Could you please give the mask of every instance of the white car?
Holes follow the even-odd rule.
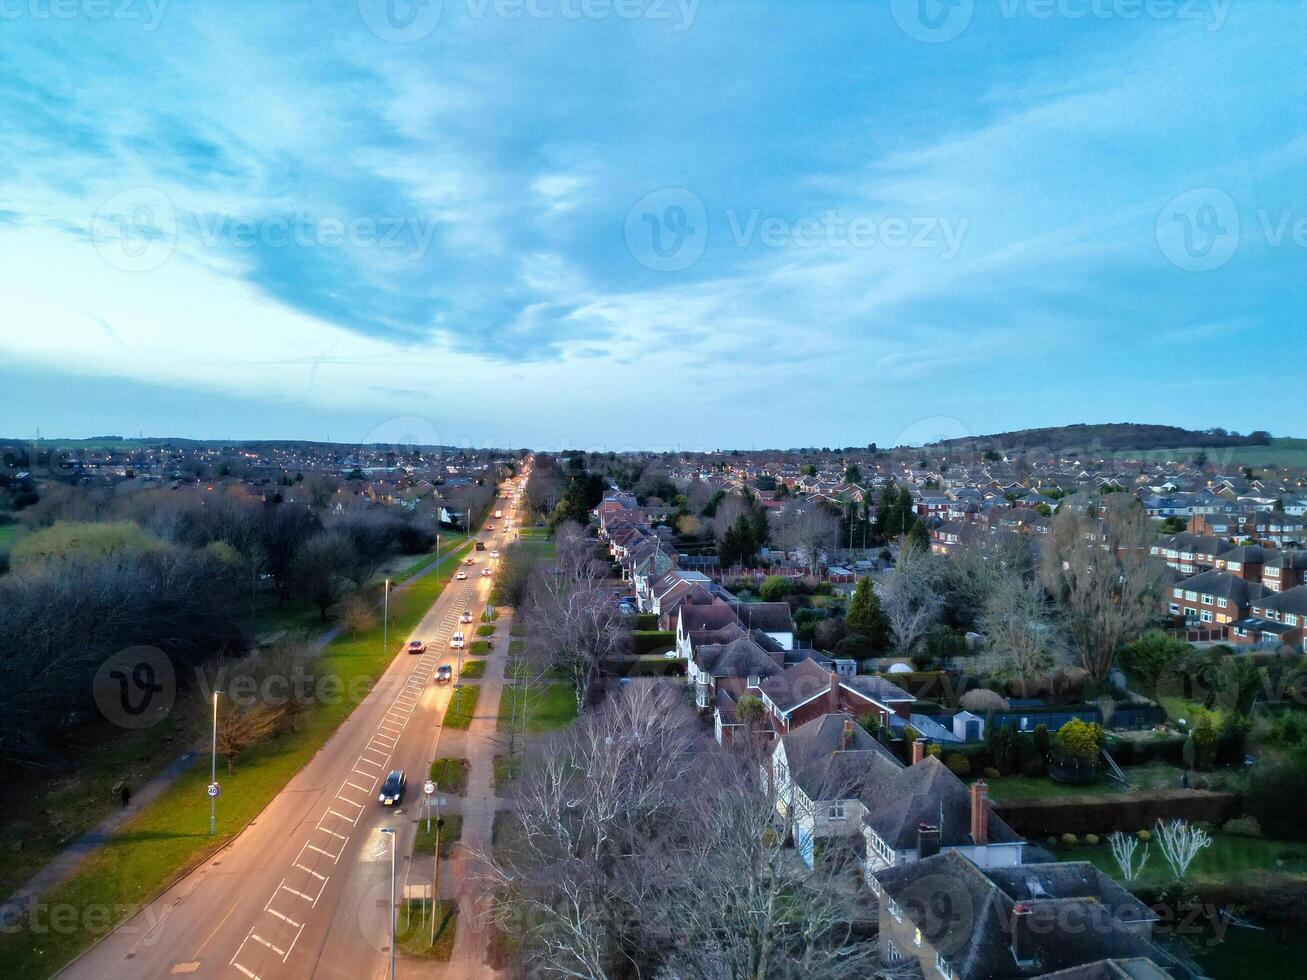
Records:
[[[491,551],[490,556],[493,559],[497,559],[501,556],[498,550]]]
[[[489,577],[492,573],[490,567],[483,567],[481,573],[482,577]]]
[[[467,579],[467,575],[466,572],[460,569],[456,576],[456,580],[463,581]]]
[[[459,619],[459,622],[467,624],[473,621],[472,615],[470,610],[464,610]]]
[[[461,631],[456,631],[452,634],[449,645],[451,649],[461,649],[464,647],[465,639],[464,633]]]

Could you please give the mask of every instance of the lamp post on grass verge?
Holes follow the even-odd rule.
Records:
[[[444,820],[438,816],[436,820],[436,828],[433,883],[432,890],[432,913],[430,945],[434,946],[437,934],[437,912],[439,905],[439,888],[441,836]]]
[[[213,693],[213,715],[211,765],[211,782],[207,790],[211,805],[209,835],[213,836],[216,831],[216,801],[219,789],[216,777],[216,751],[218,698],[222,691],[216,689]]]
[[[384,582],[383,597],[383,656],[389,651],[388,642],[388,596],[390,588],[390,581],[387,577]]]

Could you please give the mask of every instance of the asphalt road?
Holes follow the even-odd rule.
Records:
[[[381,828],[394,827],[398,833],[397,880],[402,883],[416,828],[423,784],[452,688],[434,683],[434,672],[441,662],[457,666],[457,653],[448,647],[464,608],[479,616],[492,582],[480,574],[492,550],[505,546],[502,523],[491,518],[495,532],[481,532],[487,551],[471,553],[477,564],[467,568],[468,581],[451,581],[411,636],[393,637],[397,655],[375,687],[328,742],[237,839],[72,964],[61,976],[90,980],[137,980],[142,977],[359,978],[386,977],[389,960],[390,841]],[[408,774],[408,789],[401,807],[383,807],[376,797],[387,772],[399,768]],[[401,652],[410,638],[424,639],[429,649],[422,657]],[[473,639],[476,624],[461,627]]]

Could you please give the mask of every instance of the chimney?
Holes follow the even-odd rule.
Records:
[[[838,712],[842,711],[839,690],[839,678],[835,670],[830,670],[829,675],[828,708],[829,712]]]
[[[971,786],[971,835],[974,845],[979,846],[988,845],[988,786],[983,780],[979,780]]]
[[[922,762],[925,756],[925,741],[919,737],[913,740],[911,750],[911,764],[916,764]]]
[[[920,823],[918,829],[918,860],[924,860],[939,853],[941,845],[941,828],[925,823]]]
[[[1013,907],[1010,938],[1010,948],[1016,965],[1023,967],[1031,965],[1034,960],[1029,924],[1032,910],[1031,906],[1021,903],[1016,903]]]
[[[842,739],[841,745],[842,749],[846,751],[850,749],[852,743],[854,731],[854,723],[851,717],[845,717],[843,724]]]

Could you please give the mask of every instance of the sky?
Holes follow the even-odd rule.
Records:
[[[1273,0],[347,0],[200,3],[179,0],[0,0],[0,436],[138,435],[655,450],[897,444],[1079,421],[1138,421],[1307,436],[1302,380],[1307,234],[1307,5]]]

